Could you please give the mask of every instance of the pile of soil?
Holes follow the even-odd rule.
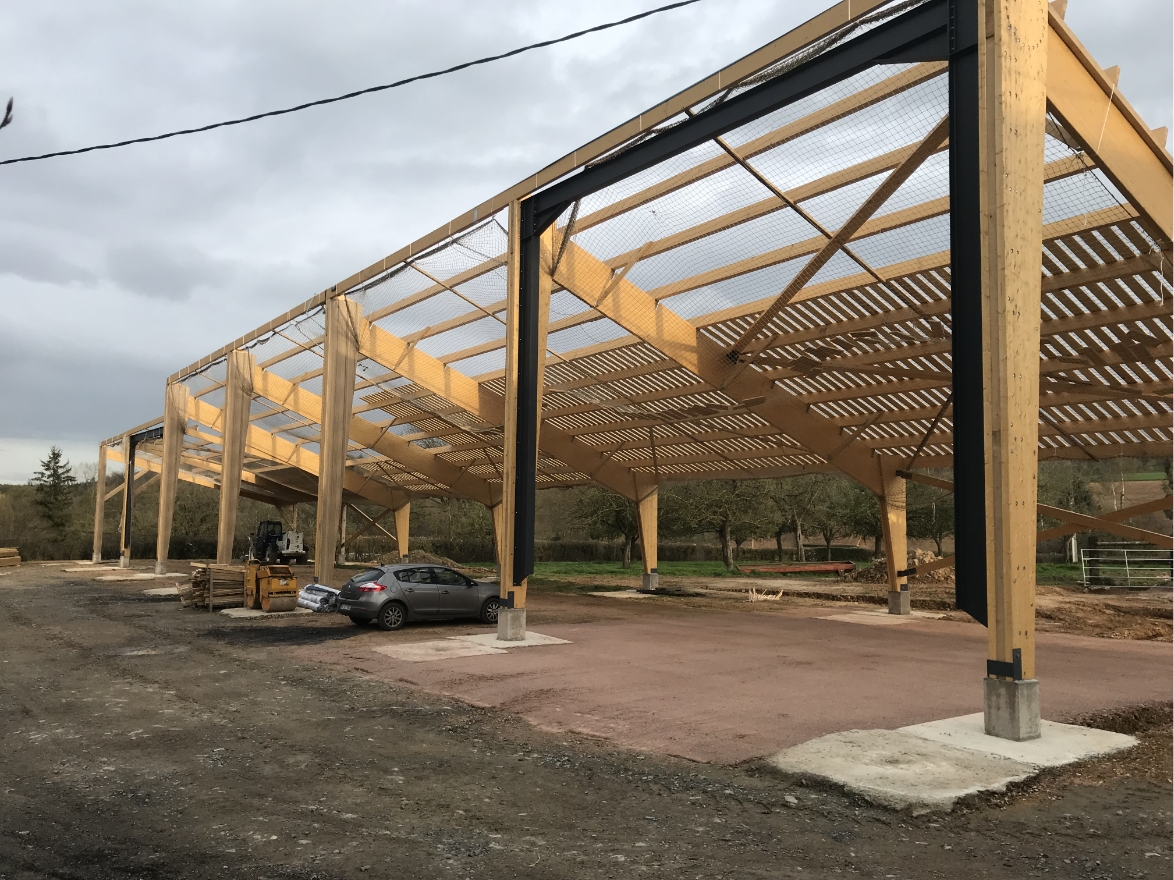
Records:
[[[878,557],[870,567],[861,568],[847,576],[849,579],[864,583],[885,583],[888,579],[885,557]],[[955,581],[954,568],[951,566],[911,576],[908,582],[916,584],[935,583],[952,585]],[[909,556],[907,567],[919,567],[942,558],[929,551],[915,550]]]

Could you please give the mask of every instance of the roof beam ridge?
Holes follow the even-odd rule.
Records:
[[[319,476],[320,462],[318,455],[266,431],[258,426],[250,424],[246,436],[246,450],[252,454],[299,470],[315,478]],[[344,471],[344,490],[385,506],[400,506],[411,499],[402,489],[392,488],[363,476],[348,468]],[[193,398],[189,398],[187,417],[209,428],[224,424],[222,410],[206,402]]]
[[[730,379],[734,366],[726,357],[721,347],[662,303],[656,302],[648,293],[624,278],[616,286],[616,290],[600,304],[599,309],[613,322],[648,343],[714,388],[747,405],[753,412],[817,454],[834,456],[834,465],[879,495],[884,487],[871,448],[851,436],[845,444],[842,429],[828,419],[811,412],[787,391],[777,388],[769,377],[753,372]],[[555,282],[585,302],[594,302],[614,279],[608,266],[571,240],[555,272]]]
[[[422,474],[443,488],[490,506],[500,498],[500,489],[484,480],[440,458],[433,452],[413,445],[358,415],[352,414],[349,427],[349,438],[385,456],[408,469]],[[322,424],[322,402],[319,396],[291,382],[256,365],[253,372],[253,389],[255,394],[265,398],[317,424]]]
[[[500,430],[504,420],[504,397],[384,329],[361,318],[357,326],[360,355],[376,362],[459,407],[492,428]],[[543,424],[540,434],[540,450],[583,473],[591,474],[593,480],[631,499],[641,497],[655,482],[615,463],[551,425]]]

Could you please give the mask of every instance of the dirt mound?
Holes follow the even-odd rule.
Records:
[[[888,580],[885,557],[878,557],[870,567],[861,568],[847,577],[852,580],[864,583],[884,583]],[[910,583],[931,583],[952,584],[954,580],[954,568],[950,566],[910,577]],[[909,555],[907,567],[919,567],[942,558],[929,551],[916,550]]]

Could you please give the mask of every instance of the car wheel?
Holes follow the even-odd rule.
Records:
[[[366,626],[371,622],[370,619],[356,616],[348,616],[352,623],[358,626]]]
[[[388,602],[380,611],[377,620],[379,627],[386,631],[391,631],[400,629],[405,625],[407,616],[406,608],[398,602]]]
[[[482,622],[488,624],[496,624],[498,620],[500,611],[502,605],[500,597],[491,597],[486,600],[482,606],[479,617]]]

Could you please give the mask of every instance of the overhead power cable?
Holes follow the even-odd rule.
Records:
[[[261,119],[289,114],[315,107],[345,101],[365,95],[400,87],[419,81],[434,78],[572,40],[590,34],[629,24],[654,15],[696,3],[701,0],[680,0],[623,19],[595,26],[556,38],[534,43],[502,53],[466,62],[444,69],[418,75],[387,84],[375,86],[328,98],[307,102],[294,106],[192,128],[105,144],[4,160],[0,160],[1,166],[111,149],[173,138],[256,121]]]

